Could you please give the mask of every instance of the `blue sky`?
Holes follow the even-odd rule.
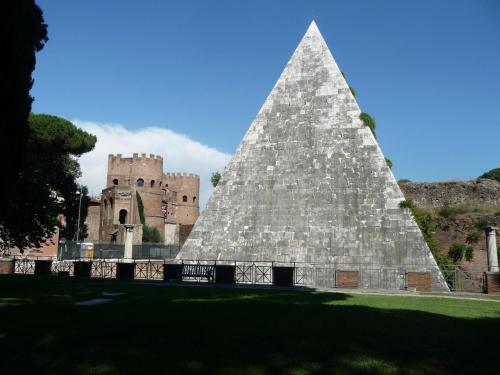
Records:
[[[355,87],[360,108],[376,117],[378,139],[385,155],[393,160],[395,177],[423,181],[473,178],[491,168],[500,166],[500,0],[405,1],[374,0],[356,1],[207,1],[157,1],[39,0],[49,27],[49,42],[38,57],[33,94],[35,98],[33,111],[59,115],[69,119],[100,124],[120,124],[133,134],[149,127],[164,128],[197,142],[226,156],[233,153],[310,23],[314,18],[350,85]],[[169,164],[167,149],[166,170],[176,167],[189,172],[190,165]],[[225,158],[221,157],[218,163],[204,168],[218,168]]]

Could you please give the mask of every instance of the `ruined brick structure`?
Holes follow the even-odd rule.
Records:
[[[108,156],[108,167],[106,187],[102,192],[100,203],[98,230],[91,215],[86,222],[89,227],[89,240],[106,242],[116,240],[119,244],[124,242],[124,224],[136,224],[134,236],[134,243],[140,243],[142,239],[142,230],[137,194],[139,194],[143,204],[145,225],[158,228],[166,244],[181,244],[197,219],[199,214],[199,176],[185,173],[163,173],[163,157],[150,154],[135,154],[131,157],[124,157],[119,154]],[[92,206],[89,214],[95,215]]]
[[[488,179],[475,179],[477,180],[424,183],[408,182],[399,183],[406,199],[411,199],[420,207],[429,209],[442,207],[448,204],[457,204],[476,207],[487,206],[500,206],[500,182]]]

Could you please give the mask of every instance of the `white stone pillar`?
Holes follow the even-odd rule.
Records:
[[[125,261],[131,261],[132,259],[132,255],[133,235],[134,225],[128,224],[124,224],[125,230],[125,240],[124,257]]]
[[[486,238],[486,245],[488,265],[488,272],[499,272],[498,257],[497,253],[496,236],[496,231],[498,228],[490,226],[485,228]]]

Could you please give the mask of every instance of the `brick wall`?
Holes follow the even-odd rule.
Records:
[[[494,272],[496,273],[491,272],[487,272],[485,273],[486,283],[486,292],[489,293],[500,293],[500,272]]]
[[[410,288],[414,288],[418,291],[430,292],[432,289],[432,280],[430,272],[407,272],[407,286]]]
[[[359,276],[359,272],[357,271],[336,271],[336,287],[339,288],[358,288],[359,280],[358,282]]]

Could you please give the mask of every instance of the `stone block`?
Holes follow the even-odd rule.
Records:
[[[15,269],[15,264],[13,259],[6,259],[4,260],[0,260],[0,274],[13,274]]]
[[[92,262],[76,261],[74,263],[74,277],[91,277]]]
[[[37,275],[51,275],[52,273],[51,267],[52,265],[52,260],[40,260],[36,259],[35,262],[34,274]]]
[[[295,268],[293,267],[274,267],[272,268],[273,276],[273,285],[280,286],[293,286],[294,284],[294,272]]]
[[[116,277],[117,279],[126,280],[130,280],[134,279],[135,273],[135,269],[136,263],[131,263],[119,262],[117,263],[116,264]]]
[[[174,281],[181,282],[182,280],[182,273],[183,265],[181,264],[164,264],[163,267],[163,277],[164,281]]]
[[[232,265],[216,265],[215,270],[215,282],[217,283],[234,284],[235,282],[235,274],[236,266]]]

